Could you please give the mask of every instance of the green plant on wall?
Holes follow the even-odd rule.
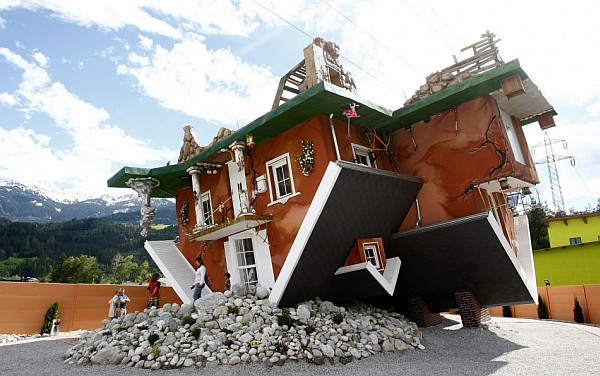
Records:
[[[585,323],[585,321],[583,311],[581,306],[577,298],[578,297],[574,297],[574,311],[573,309],[574,315],[574,321],[578,323]]]
[[[51,334],[52,326],[54,320],[59,318],[58,317],[58,306],[59,308],[58,302],[54,302],[47,310],[45,315],[43,324],[41,328],[40,334]]]
[[[545,303],[540,295],[538,295],[538,300],[539,302],[537,310],[539,320],[540,319],[549,319],[549,316],[547,308]]]

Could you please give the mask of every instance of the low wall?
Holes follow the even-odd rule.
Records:
[[[593,285],[553,286],[546,286],[538,287],[538,293],[542,298],[548,309],[549,317],[552,319],[568,321],[574,321],[574,297],[576,297],[581,305],[586,323],[600,324],[600,285],[595,284]],[[538,319],[537,309],[537,305],[533,304],[511,306],[512,317],[533,318]],[[490,314],[494,316],[502,316],[502,307],[491,307]]]
[[[113,285],[79,284],[36,283],[16,282],[0,282],[0,334],[34,334],[40,332],[46,311],[52,303],[58,302],[59,306],[60,331],[70,331],[80,329],[90,330],[102,327],[102,320],[108,318],[108,302],[114,295],[115,290],[121,287],[125,288],[126,295],[131,299],[127,306],[128,312],[141,311],[146,307],[149,296],[146,285]],[[173,303],[182,303],[171,287],[163,286],[160,290],[160,304]]]

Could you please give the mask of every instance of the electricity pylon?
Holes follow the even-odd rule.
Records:
[[[563,148],[566,150],[568,146],[565,140],[551,139],[546,131],[544,137],[544,142],[536,145],[532,148],[543,146],[545,147],[546,158],[543,160],[536,161],[535,164],[547,164],[548,168],[548,172],[551,188],[553,204],[555,212],[556,213],[560,212],[565,213],[565,206],[558,171],[555,162],[566,159],[570,159],[573,166],[575,164],[575,160],[573,156],[555,155],[552,144],[563,142]]]

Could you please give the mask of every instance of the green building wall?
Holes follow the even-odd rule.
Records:
[[[580,237],[583,244],[600,240],[600,213],[589,213],[591,214],[580,215],[569,217],[547,219],[550,247],[556,247],[570,245],[570,238]]]
[[[600,212],[557,218],[546,219],[551,248],[546,249],[534,250],[533,255],[536,274],[536,286],[544,286],[544,280],[548,280],[552,286],[567,285],[600,284]],[[580,237],[582,244],[570,245],[570,239]]]
[[[597,241],[579,245],[556,247],[547,249],[535,250],[533,254],[536,276],[536,282],[537,286],[544,286],[544,279],[549,280],[551,285],[568,285],[591,284],[600,284],[600,242]]]

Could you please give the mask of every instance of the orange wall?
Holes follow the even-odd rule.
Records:
[[[486,206],[481,195],[473,186],[479,183],[490,181],[506,176],[513,176],[525,181],[537,183],[537,174],[525,147],[526,165],[516,162],[503,125],[496,102],[490,96],[484,96],[459,105],[455,111],[451,109],[431,118],[427,123],[422,122],[413,126],[411,132],[403,130],[394,133],[394,151],[399,172],[422,178],[424,183],[419,195],[422,218],[422,225],[428,225],[481,212]],[[414,228],[416,217],[413,212],[412,216],[406,220],[402,227],[403,230]],[[518,136],[522,138],[520,126],[516,125]],[[521,139],[521,144],[526,145],[525,139]],[[414,147],[413,138],[418,147]]]
[[[70,331],[80,329],[92,330],[101,327],[103,319],[108,318],[108,301],[119,287],[123,287],[131,300],[128,304],[128,312],[143,311],[148,301],[148,293],[147,286],[117,285],[67,284],[44,283],[0,282],[0,334],[34,334],[39,333],[42,326],[45,314],[51,304],[58,301],[59,307],[60,331]],[[181,301],[171,287],[163,286],[160,290],[161,297],[160,301],[161,305],[175,302],[181,305]]]
[[[329,162],[335,160],[335,154],[328,118],[324,116],[317,116],[285,132],[280,136],[256,146],[244,155],[246,179],[249,192],[255,190],[255,177],[266,174],[266,163],[272,159],[289,152],[290,156],[295,188],[300,194],[292,198],[284,204],[268,205],[270,201],[269,191],[258,195],[254,201],[249,197],[251,204],[258,215],[272,215],[274,220],[266,225],[270,245],[274,276],[277,278],[297,233]],[[228,238],[211,241],[190,241],[187,236],[192,233],[195,223],[194,201],[192,189],[180,189],[177,193],[176,206],[179,225],[180,242],[178,247],[191,265],[196,257],[202,255],[213,287],[217,290],[222,290],[224,281],[223,275],[227,270],[226,259],[224,253],[224,243]],[[210,190],[213,210],[222,202],[227,209],[227,215],[223,216],[217,211],[214,215],[215,224],[223,223],[227,218],[233,219],[230,187],[227,166],[222,166],[216,175],[201,175],[200,182],[202,193]],[[296,158],[302,154],[301,140],[313,140],[315,155],[315,169],[307,176],[302,175]],[[184,200],[188,200],[188,215],[189,221],[187,225],[182,225],[180,209]],[[338,135],[338,142],[345,137],[346,127],[337,121],[336,130],[344,131],[344,135]]]
[[[551,319],[570,321],[574,321],[574,297],[576,296],[582,308],[584,314],[585,322],[590,323],[600,324],[600,285],[577,285],[573,286],[562,286],[538,287],[538,292],[546,305]],[[513,317],[534,318],[538,319],[537,310],[537,305],[533,304],[528,304],[524,305],[512,306]],[[492,307],[489,312],[495,316],[502,316],[502,307]]]

